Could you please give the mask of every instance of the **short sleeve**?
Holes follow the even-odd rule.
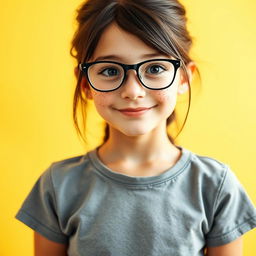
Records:
[[[25,200],[21,208],[18,212],[15,217],[22,222],[28,226],[48,239],[60,243],[67,243],[68,239],[66,235],[62,233],[59,224],[55,197],[55,193],[53,188],[51,174],[51,170],[50,168],[45,171],[37,181],[29,194]]]
[[[252,202],[246,193],[244,189],[232,171],[227,167],[225,174],[221,183],[215,200],[214,207],[214,218],[212,226],[209,232],[206,236],[206,245],[210,247],[219,246],[226,244],[236,239],[251,229],[255,228],[256,224],[256,210]]]

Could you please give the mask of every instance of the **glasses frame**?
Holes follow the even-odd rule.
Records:
[[[126,79],[128,70],[135,70],[138,78],[141,84],[146,88],[152,90],[162,90],[167,88],[171,86],[175,79],[178,68],[181,66],[181,61],[178,59],[167,59],[161,58],[159,59],[152,59],[143,61],[136,64],[132,64],[130,65],[125,64],[114,61],[99,61],[83,63],[80,63],[79,66],[80,71],[85,75],[90,85],[94,90],[102,92],[109,92],[114,91],[120,88],[123,84]],[[174,67],[174,75],[172,80],[170,84],[162,88],[151,88],[145,85],[142,81],[139,75],[139,70],[140,66],[148,62],[152,62],[153,61],[166,61],[172,63]],[[101,90],[94,87],[89,78],[88,71],[90,66],[91,66],[99,63],[107,63],[116,64],[122,67],[124,71],[124,74],[123,79],[118,87],[115,88],[110,90]]]

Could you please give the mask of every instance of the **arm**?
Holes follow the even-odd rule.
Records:
[[[67,256],[67,245],[59,243],[54,242],[47,239],[36,232],[34,232],[34,256],[46,256],[44,255],[51,256]]]
[[[232,242],[222,246],[214,247],[208,247],[207,250],[206,256],[241,256],[243,255],[242,250],[242,239],[241,237],[236,240]]]

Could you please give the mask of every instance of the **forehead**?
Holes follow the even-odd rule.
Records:
[[[160,52],[144,43],[140,38],[120,28],[117,24],[113,22],[105,29],[100,38],[92,56],[91,61],[101,60],[105,60],[107,59],[112,60],[116,60],[125,62],[130,63],[128,62],[134,63],[134,61],[140,61],[155,56],[167,56],[160,53]]]

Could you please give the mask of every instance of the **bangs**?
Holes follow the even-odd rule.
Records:
[[[89,32],[87,29],[87,33],[88,37],[86,41],[83,37],[84,49],[84,54],[82,60],[87,61],[91,58],[99,40],[101,35],[107,26],[111,24],[112,22],[116,22],[118,26],[127,32],[132,34],[136,36],[141,39],[144,43],[161,53],[179,59],[183,60],[184,58],[180,53],[179,44],[175,43],[175,37],[169,26],[164,22],[158,18],[156,18],[153,11],[152,12],[146,11],[142,8],[133,4],[128,3],[124,4],[112,3],[111,6],[105,6],[94,20],[88,27],[94,28]]]
[[[167,27],[159,19],[157,20],[153,18],[155,16],[148,13],[142,12],[144,11],[133,6],[125,5],[127,6],[118,6],[116,11],[115,22],[124,30],[136,36],[141,39],[144,43],[162,53],[166,55],[172,56],[176,58],[180,58],[180,55],[179,55],[172,39],[170,35],[170,29],[166,30]]]

